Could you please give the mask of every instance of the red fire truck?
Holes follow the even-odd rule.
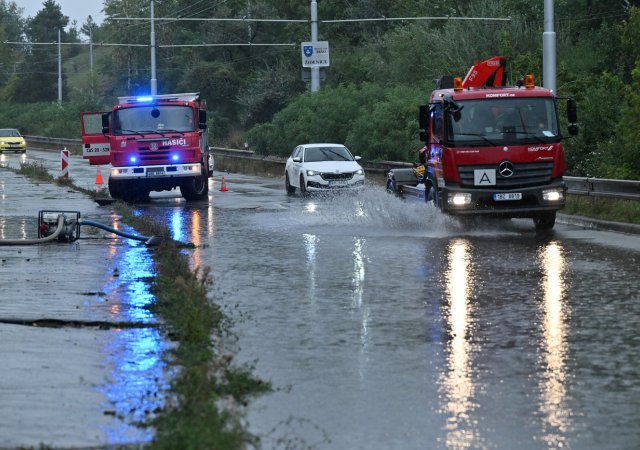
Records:
[[[565,162],[556,104],[559,99],[550,90],[535,86],[533,76],[528,75],[514,86],[505,86],[505,58],[498,56],[472,66],[465,78],[442,77],[431,95],[429,103],[420,107],[419,120],[421,129],[420,138],[425,142],[423,167],[389,170],[387,178],[387,190],[403,196],[429,201],[446,213],[457,216],[482,215],[514,218],[519,217],[532,218],[537,229],[551,229],[554,225],[557,211],[564,206],[566,188],[562,178],[565,170]],[[572,135],[578,134],[576,102],[569,98],[567,104],[568,132]]]
[[[208,180],[213,170],[213,159],[208,150],[206,105],[197,92],[134,97],[119,97],[117,103],[110,112],[84,112],[81,117],[83,156],[92,165],[111,164],[108,182],[109,192],[112,198],[129,202],[142,201],[148,198],[150,191],[161,191],[179,188],[182,196],[188,201],[204,200],[208,193]]]

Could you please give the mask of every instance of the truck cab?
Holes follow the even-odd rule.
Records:
[[[153,191],[170,190],[177,187],[186,200],[202,200],[208,195],[208,182],[213,166],[207,143],[207,132],[206,105],[197,92],[134,97],[120,97],[110,112],[82,114],[83,157],[89,160],[91,165],[111,163],[108,185],[110,194],[113,198],[128,201],[144,200]]]
[[[565,161],[557,109],[557,99],[551,91],[534,85],[532,75],[515,86],[503,86],[503,79],[479,76],[477,69],[475,77],[481,85],[477,86],[467,80],[474,74],[472,67],[464,82],[460,78],[444,80],[432,93],[428,104],[420,108],[419,119],[422,130],[421,137],[427,148],[427,161],[425,174],[418,184],[423,184],[424,198],[431,201],[445,213],[460,216],[478,215],[532,218],[537,229],[550,229],[554,225],[557,211],[564,207],[566,188],[562,178],[565,171]],[[408,174],[394,170],[392,176],[406,181],[397,189],[407,192],[413,191]],[[568,107],[571,134],[577,133],[575,102],[570,99]]]

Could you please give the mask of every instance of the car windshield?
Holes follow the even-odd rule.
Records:
[[[148,105],[119,109],[113,112],[113,135],[119,135],[134,134],[154,132],[160,133],[167,132],[187,132],[195,130],[193,109],[187,106],[167,105],[161,105],[155,106]]]
[[[353,161],[353,158],[349,151],[344,147],[314,147],[305,149],[304,158],[305,162],[334,161]]]
[[[455,102],[462,109],[447,115],[447,138],[450,143],[460,146],[474,145],[481,146],[492,146],[510,144],[544,143],[557,141],[559,137],[559,129],[554,100],[550,98],[535,97],[533,98],[516,98],[472,100]]]
[[[0,137],[19,137],[21,136],[17,129],[1,129],[0,132]]]

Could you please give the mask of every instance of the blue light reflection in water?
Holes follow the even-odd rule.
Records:
[[[159,331],[152,327],[113,330],[112,336],[105,348],[107,366],[110,368],[110,381],[100,389],[107,397],[110,403],[104,407],[113,411],[119,420],[113,422],[103,430],[107,435],[109,444],[120,444],[134,442],[147,442],[153,438],[152,429],[134,426],[152,418],[155,411],[164,405],[164,393],[168,387],[167,366],[162,359],[163,352],[170,346],[164,341]],[[111,320],[138,323],[156,323],[156,318],[148,308],[154,299],[148,282],[154,274],[152,259],[148,249],[136,240],[115,240],[110,244],[109,253],[111,263],[115,263],[112,280],[105,287],[105,293],[110,302]],[[123,226],[114,220],[112,227],[117,228]]]

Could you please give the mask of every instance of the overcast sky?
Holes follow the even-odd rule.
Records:
[[[103,5],[103,0],[56,0],[56,3],[60,5],[62,13],[70,18],[70,23],[77,19],[79,29],[82,25],[90,14],[96,23],[101,24],[104,18],[102,11]],[[43,7],[44,0],[8,0],[14,2],[21,8],[23,8],[23,18],[35,16]]]

